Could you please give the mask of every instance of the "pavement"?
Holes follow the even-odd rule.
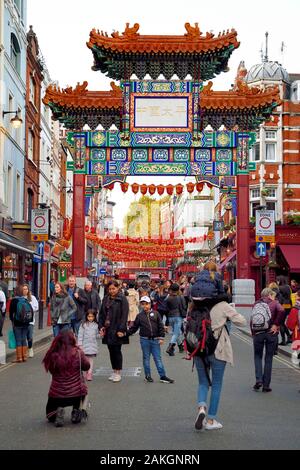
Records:
[[[66,409],[64,428],[56,428],[45,420],[45,409],[51,376],[45,372],[41,363],[51,341],[37,346],[35,356],[25,363],[0,366],[0,449],[15,450],[95,450],[99,451],[124,450],[124,456],[128,450],[170,450],[175,455],[177,450],[260,449],[299,449],[298,435],[299,431],[299,401],[300,371],[290,366],[290,361],[280,354],[274,358],[272,380],[272,393],[253,392],[252,388],[255,381],[252,340],[233,327],[231,334],[235,367],[226,366],[219,412],[217,418],[223,425],[223,429],[216,431],[195,431],[194,424],[197,412],[197,374],[190,361],[183,360],[184,355],[177,352],[173,358],[165,353],[170,337],[168,335],[162,348],[162,355],[167,375],[175,380],[175,384],[161,384],[152,360],[152,384],[144,383],[141,352],[138,334],[130,338],[130,345],[123,346],[124,370],[122,381],[118,383],[109,382],[110,364],[107,347],[99,342],[99,354],[95,360],[93,381],[88,383],[90,404],[89,420],[79,425],[73,425],[70,420],[71,408]],[[135,374],[124,374],[135,370]]]
[[[47,320],[48,312],[46,307],[43,312],[43,325],[42,323],[43,328],[39,330],[39,323],[37,318],[34,329],[33,342],[33,346],[37,346],[48,340],[52,336],[53,332],[52,327],[47,326]],[[8,332],[11,328],[11,322],[7,313],[3,327],[3,335],[0,340],[4,341],[6,349],[6,362],[10,362],[11,360],[15,358],[15,350],[8,349]]]

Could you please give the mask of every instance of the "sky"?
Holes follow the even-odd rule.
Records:
[[[202,32],[213,31],[216,35],[221,31],[233,28],[238,32],[238,39],[241,43],[240,47],[232,53],[229,63],[230,71],[222,74],[214,79],[214,90],[228,90],[233,82],[239,62],[244,60],[247,69],[261,61],[261,49],[265,47],[265,32],[269,31],[269,60],[279,61],[290,73],[300,73],[299,34],[300,0],[253,0],[249,1],[227,0],[214,0],[210,2],[201,0],[187,0],[183,3],[176,0],[153,0],[147,2],[143,0],[113,0],[112,2],[100,0],[52,0],[48,2],[37,0],[28,0],[28,28],[31,24],[37,36],[42,53],[53,81],[58,81],[61,87],[74,86],[79,82],[88,81],[90,90],[109,90],[111,80],[100,73],[92,71],[93,59],[92,53],[86,46],[90,31],[94,28],[105,31],[110,35],[114,31],[123,32],[128,21],[131,27],[136,22],[140,24],[139,34],[180,35],[186,33],[184,25],[187,21],[193,24],[197,21]],[[118,203],[115,209],[117,225],[121,223],[130,201],[129,196],[124,196],[118,189],[111,192],[111,199]],[[180,183],[180,179],[159,180],[155,177],[156,184]],[[137,183],[143,184],[146,180],[139,177]],[[145,182],[154,182],[152,177]],[[134,182],[134,178],[129,178],[128,182]]]

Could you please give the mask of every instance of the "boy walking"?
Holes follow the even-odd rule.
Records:
[[[136,317],[133,326],[131,326],[127,332],[128,337],[129,336],[135,333],[139,330],[140,338],[140,342],[143,354],[143,364],[145,375],[145,382],[152,383],[153,381],[151,376],[150,361],[151,354],[152,354],[156,367],[160,377],[160,382],[172,384],[175,381],[167,377],[164,366],[162,362],[160,345],[163,344],[165,333],[164,325],[158,312],[152,310],[151,305],[151,299],[147,296],[143,296],[140,301],[141,309],[140,313]],[[119,336],[125,333],[118,333]]]

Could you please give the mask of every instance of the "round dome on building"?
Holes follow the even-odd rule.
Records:
[[[252,67],[251,67],[245,78],[246,83],[251,83],[259,81],[283,81],[289,84],[289,75],[282,65],[277,62],[265,61]]]

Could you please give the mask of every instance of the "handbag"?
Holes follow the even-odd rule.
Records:
[[[8,345],[9,349],[16,349],[17,346],[14,332],[11,328],[8,332]]]

